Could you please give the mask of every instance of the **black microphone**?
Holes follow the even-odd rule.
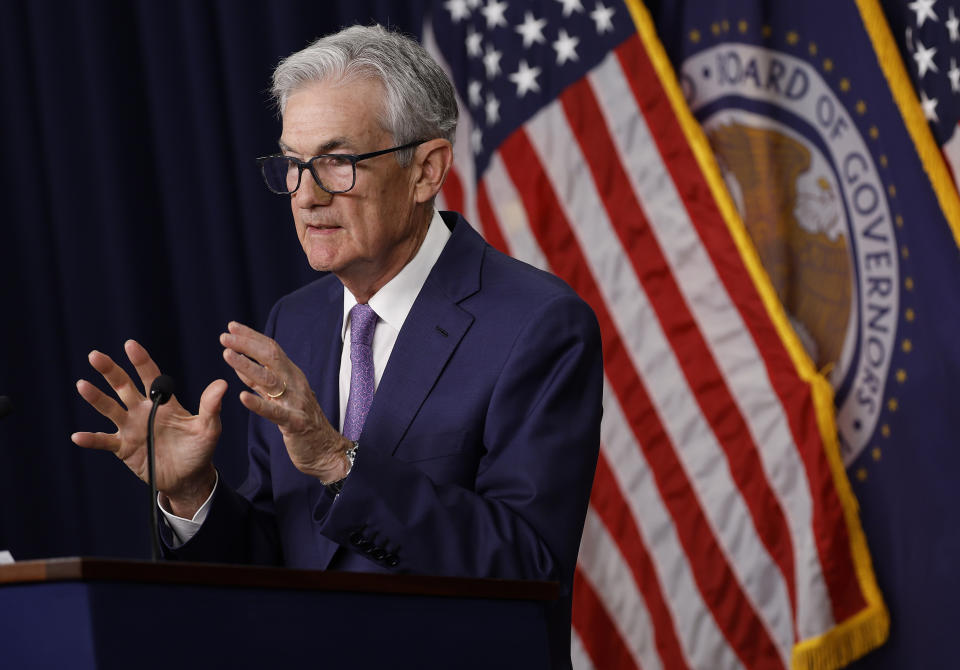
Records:
[[[163,374],[155,379],[150,388],[150,398],[161,405],[166,403],[174,393],[174,381],[170,376]]]
[[[160,558],[157,500],[157,492],[155,476],[155,458],[154,429],[155,417],[159,406],[167,402],[173,394],[174,384],[173,379],[167,375],[160,375],[152,383],[149,394],[153,402],[148,421],[147,436],[148,478],[150,489],[150,520],[152,560],[157,562]]]
[[[14,409],[14,405],[12,399],[8,396],[4,395],[0,395],[0,419],[1,419],[13,413]]]

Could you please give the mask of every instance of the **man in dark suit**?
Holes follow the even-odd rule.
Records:
[[[600,333],[591,310],[560,280],[494,251],[458,214],[436,212],[432,205],[451,165],[457,110],[453,88],[443,71],[416,42],[377,27],[355,27],[320,40],[282,62],[274,74],[274,93],[282,113],[281,153],[259,159],[268,188],[289,198],[297,232],[311,267],[332,273],[281,299],[272,310],[263,333],[233,322],[221,337],[225,358],[248,389],[239,398],[251,412],[248,479],[238,493],[219,481],[211,459],[220,433],[219,410],[228,384],[218,379],[205,389],[195,416],[173,401],[162,407],[157,420],[157,475],[167,556],[193,560],[269,563],[306,568],[552,580],[562,583],[562,598],[549,612],[552,665],[568,666],[572,579],[598,451],[602,374]],[[79,394],[118,426],[117,434],[75,433],[73,439],[79,446],[111,450],[144,479],[146,467],[142,434],[150,404],[123,370],[101,352],[91,352],[90,361],[118,395],[123,405],[85,381],[78,382]],[[130,340],[125,350],[146,389],[160,371],[142,346]]]

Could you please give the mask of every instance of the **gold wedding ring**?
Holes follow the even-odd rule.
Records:
[[[279,393],[272,394],[267,391],[266,396],[271,399],[278,399],[283,396],[286,391],[287,387],[285,380],[282,379],[283,387]]]

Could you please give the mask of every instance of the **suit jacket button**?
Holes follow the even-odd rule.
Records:
[[[399,564],[399,560],[397,556],[393,554],[387,554],[384,560],[385,564],[389,567],[395,567]]]
[[[378,561],[382,561],[388,553],[381,547],[377,547],[372,551],[370,553],[373,558]]]
[[[352,533],[349,537],[349,541],[355,546],[362,548],[367,542],[366,538],[358,531]]]

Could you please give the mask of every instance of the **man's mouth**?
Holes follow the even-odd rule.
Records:
[[[308,223],[306,225],[308,232],[321,233],[329,232],[341,229],[341,227],[337,225],[333,224],[324,224],[318,223],[314,224]]]

